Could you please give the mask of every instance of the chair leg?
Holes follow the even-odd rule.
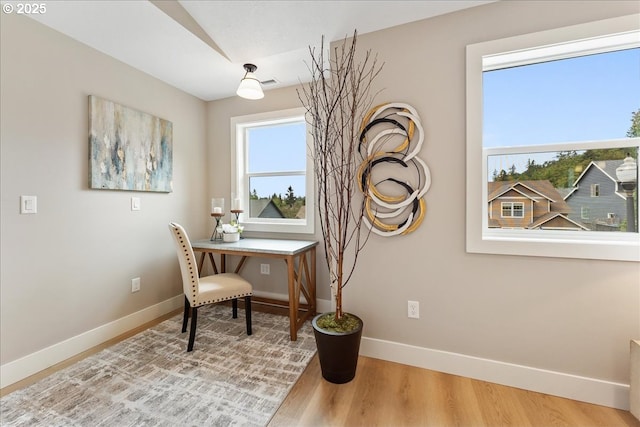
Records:
[[[238,302],[237,298],[236,298],[232,300],[232,318],[237,318]]]
[[[191,352],[193,349],[195,338],[196,327],[197,321],[197,307],[193,307],[191,310],[191,323],[189,339],[188,345],[187,352]]]
[[[251,296],[245,296],[245,311],[246,323],[247,335],[252,335],[252,330],[251,309]]]
[[[190,305],[188,300],[186,296],[185,297],[185,301],[183,319],[182,329],[182,333],[186,332],[189,314]]]

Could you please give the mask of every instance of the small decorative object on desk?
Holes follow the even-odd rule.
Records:
[[[223,241],[226,242],[235,242],[239,241],[239,233],[223,233]]]
[[[214,214],[224,214],[224,198],[213,198],[211,201],[211,213]]]
[[[224,242],[236,242],[239,240],[241,232],[242,232],[243,228],[242,226],[236,223],[237,224],[222,224],[221,229],[222,227],[222,236]]]
[[[211,216],[216,220],[216,224],[210,240],[212,241],[221,239],[222,237],[221,232],[222,234],[221,225],[222,223],[221,218],[225,215],[224,208],[224,198],[213,198],[211,201]]]

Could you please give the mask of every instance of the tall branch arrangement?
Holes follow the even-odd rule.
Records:
[[[324,69],[324,36],[319,53],[310,47],[311,62],[309,66],[312,81],[297,94],[307,110],[307,119],[312,129],[314,171],[317,195],[316,205],[318,209],[327,265],[329,270],[332,293],[336,302],[336,320],[342,319],[342,289],[349,281],[355,269],[359,253],[367,242],[370,231],[363,232],[365,205],[368,192],[366,187],[361,198],[357,181],[357,172],[363,161],[371,161],[361,157],[358,149],[364,116],[371,107],[373,99],[371,93],[372,83],[382,68],[368,50],[361,61],[356,61],[356,47],[357,31],[349,42],[346,37],[341,45],[334,48],[329,69]]]

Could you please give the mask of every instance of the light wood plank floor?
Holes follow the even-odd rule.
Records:
[[[318,359],[316,355],[270,422],[268,427],[295,426],[404,426],[439,427],[458,426],[471,427],[492,426],[544,427],[548,426],[603,427],[631,426],[640,427],[640,422],[629,412],[475,380],[367,357],[360,357],[355,379],[349,383],[340,385],[332,384],[322,379]]]

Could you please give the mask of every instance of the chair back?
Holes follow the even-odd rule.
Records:
[[[169,227],[175,243],[181,271],[183,284],[183,288],[185,296],[193,307],[199,291],[199,276],[197,264],[193,249],[188,238],[187,234],[182,226],[176,223],[169,223]]]

